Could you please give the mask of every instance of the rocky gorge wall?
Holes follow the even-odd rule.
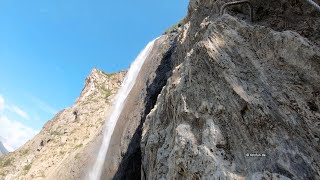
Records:
[[[144,124],[141,144],[143,157],[141,174],[143,179],[320,179],[320,148],[319,144],[320,130],[320,73],[319,25],[320,19],[319,14],[303,1],[251,1],[254,7],[255,21],[250,23],[246,10],[240,7],[230,8],[229,14],[219,16],[220,7],[227,1],[191,0],[187,17],[184,20],[172,58],[173,64],[173,72],[166,85],[159,96],[155,106],[148,115]],[[288,21],[294,17],[295,21]]]
[[[187,16],[182,20],[181,26],[174,28],[156,41],[137,78],[137,82],[128,97],[113,134],[102,174],[102,179],[246,179],[320,179],[320,148],[319,144],[320,130],[320,14],[303,0],[251,0],[254,11],[254,21],[250,22],[247,8],[243,6],[229,7],[224,16],[219,15],[221,6],[230,0],[190,0]],[[38,135],[18,150],[0,158],[0,179],[72,179],[85,179],[98,151],[102,138],[103,125],[108,122],[104,120],[110,112],[113,99],[126,73],[125,71],[109,75],[94,69],[87,79],[83,90],[73,106],[63,110],[47,123]]]

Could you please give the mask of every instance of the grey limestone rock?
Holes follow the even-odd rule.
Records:
[[[315,22],[311,30],[305,30],[311,35],[306,35],[300,32],[301,26],[290,24],[277,29],[276,21],[288,23],[284,21],[296,6],[293,1],[282,2],[283,6],[272,5],[272,1],[252,1],[255,7],[255,15],[259,9],[277,12],[286,5],[289,9],[279,12],[283,17],[271,19],[265,15],[256,16],[256,22],[252,23],[248,20],[246,13],[240,8],[236,10],[231,8],[229,12],[220,17],[217,13],[224,1],[190,1],[189,12],[178,38],[178,42],[172,57],[174,65],[172,74],[159,96],[154,108],[148,115],[144,124],[141,144],[143,157],[142,172],[145,179],[320,179],[320,147],[319,143],[320,129],[320,59],[319,36],[319,15],[311,17],[314,12],[311,7],[300,13]]]

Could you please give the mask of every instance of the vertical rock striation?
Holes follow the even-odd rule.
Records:
[[[105,162],[102,179],[266,179],[320,179],[320,46],[320,14],[303,0],[251,0],[254,11],[254,21],[250,22],[247,8],[241,5],[228,8],[225,15],[219,16],[221,6],[230,0],[190,0],[187,16],[178,25],[156,41],[137,78],[137,82],[128,96],[112,137]],[[114,96],[126,73],[125,71],[113,74],[105,74],[95,68],[88,77],[84,88],[73,106],[63,110],[47,123],[37,136],[15,152],[0,157],[0,179],[84,179],[99,149],[106,117],[109,113]]]
[[[320,64],[319,31],[320,17],[312,7],[302,1],[251,1],[254,6],[255,19],[253,23],[249,22],[247,11],[240,6],[228,9],[228,13],[220,17],[218,13],[225,1],[203,0],[191,0],[188,13],[177,41],[175,50],[172,56],[173,70],[154,107],[148,115],[144,124],[141,143],[143,159],[142,166],[142,175],[144,179],[320,179],[320,173],[320,92]]]

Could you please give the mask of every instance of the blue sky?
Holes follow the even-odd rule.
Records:
[[[154,1],[142,0],[135,1],[129,0],[124,1],[86,0],[30,0],[26,1],[8,0],[0,0],[0,136],[0,140],[11,150],[16,149],[41,129],[45,122],[52,118],[55,113],[66,107],[71,106],[82,90],[85,78],[95,66],[108,73],[114,72],[128,68],[130,64],[147,43],[160,35],[171,26],[175,24],[186,15],[188,0],[158,0]]]

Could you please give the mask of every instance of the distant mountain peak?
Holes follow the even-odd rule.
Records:
[[[4,146],[0,140],[0,156],[8,153],[8,151]]]
[[[126,71],[121,71],[117,73],[114,73],[108,74],[96,68],[93,68],[93,69],[86,79],[85,82],[84,88],[83,88],[81,93],[80,96],[77,101],[85,101],[91,98],[94,94],[103,92],[106,94],[111,94],[107,92],[110,91],[121,84],[121,82],[124,77],[126,73]],[[104,94],[99,94],[102,95]]]

